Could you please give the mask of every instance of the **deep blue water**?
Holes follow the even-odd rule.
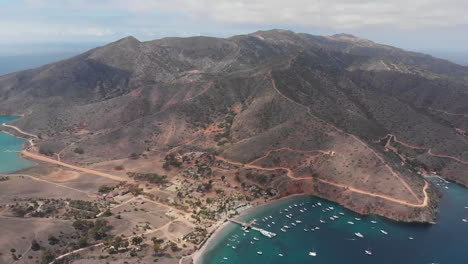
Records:
[[[11,152],[14,151],[21,151],[22,147],[26,140],[24,139],[15,137],[5,133],[0,133],[0,173],[9,173],[31,166],[33,163],[22,158],[18,152]],[[17,117],[9,116],[0,116],[0,124],[7,123],[17,119]]]
[[[249,264],[254,263],[270,263],[274,264],[285,263],[297,264],[306,263],[336,264],[340,263],[379,264],[401,264],[431,263],[468,264],[468,223],[461,221],[468,216],[468,189],[452,183],[446,184],[437,180],[444,195],[439,208],[440,212],[437,224],[433,225],[419,225],[399,223],[375,216],[361,216],[333,203],[309,196],[297,197],[276,202],[258,209],[254,213],[244,217],[244,220],[258,219],[259,226],[278,235],[274,238],[270,239],[253,230],[246,234],[239,226],[231,224],[223,230],[224,236],[217,241],[216,245],[207,251],[201,261],[202,264],[227,263]],[[341,217],[333,222],[328,218],[334,214]],[[286,233],[279,230],[285,225],[290,226]],[[355,231],[363,234],[365,238],[359,238],[354,235]],[[372,250],[372,256],[367,256],[364,250]],[[316,257],[309,256],[310,250],[317,253]],[[325,212],[321,211],[331,206],[335,209]],[[297,220],[303,221],[295,226],[291,224]],[[289,220],[285,215],[290,213],[294,216]],[[311,206],[319,202],[323,205],[315,207]],[[325,224],[320,224],[320,219],[326,220]],[[317,226],[320,230],[309,231]],[[260,219],[268,217],[266,223]],[[386,231],[388,235],[383,234],[380,230]],[[258,250],[264,253],[258,256]],[[354,225],[346,223],[352,221]],[[277,254],[284,254],[283,258]],[[257,242],[253,237],[259,238]],[[356,218],[362,218],[359,222]],[[410,241],[409,237],[415,238]],[[283,210],[288,208],[289,212]]]

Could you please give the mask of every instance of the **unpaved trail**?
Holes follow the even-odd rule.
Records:
[[[37,135],[36,135],[26,132],[15,126],[6,124],[6,123],[1,124],[6,127],[12,128],[13,129],[20,133],[29,137],[38,138]]]
[[[91,198],[92,198],[96,197],[87,192],[68,186],[54,182],[46,180],[36,177],[30,175],[22,174],[0,174],[0,176],[13,177],[26,177],[32,179],[36,181],[47,183],[53,185],[71,190],[82,193]]]
[[[267,168],[255,165],[249,164],[250,163],[245,164],[229,160],[223,157],[217,156],[217,159],[228,163],[244,167],[255,169],[271,171],[276,170],[284,170],[288,173],[286,174],[292,181],[305,180],[312,180],[320,182],[344,189],[353,192],[373,197],[379,198],[407,206],[411,207],[422,208],[427,206],[429,202],[429,197],[427,191],[429,184],[426,180],[425,185],[422,191],[424,196],[424,200],[419,203],[414,203],[392,197],[387,195],[375,193],[370,192],[353,187],[347,185],[334,182],[328,180],[310,177],[295,177],[291,169],[284,167],[271,167]]]
[[[394,141],[400,144],[409,148],[423,150],[427,150],[429,155],[436,157],[445,158],[451,159],[461,163],[464,164],[468,165],[468,161],[466,161],[460,158],[448,155],[441,154],[437,154],[433,153],[431,148],[429,148],[422,146],[418,146],[414,145],[398,140],[396,136],[392,134],[388,134],[387,136],[389,136],[394,139]]]
[[[397,178],[414,197],[418,202],[420,199],[408,184],[394,171],[392,167],[390,167],[382,157],[376,151],[371,148],[364,142],[356,136],[348,133],[337,127],[321,119],[313,114],[310,108],[297,102],[290,98],[285,95],[277,88],[276,83],[272,76],[270,71],[269,75],[271,80],[272,87],[280,96],[298,106],[307,110],[307,114],[313,118],[321,121],[328,126],[334,130],[351,137],[354,139],[366,148],[370,150],[384,165],[390,172],[393,176]]]
[[[36,160],[53,164],[65,167],[86,173],[111,179],[119,182],[122,181],[132,182],[135,180],[128,178],[120,177],[107,173],[101,172],[91,169],[77,166],[66,163],[38,154],[25,150],[24,150],[20,153],[25,157]]]
[[[54,259],[53,261],[49,262],[49,264],[53,264],[57,261],[73,254],[79,253],[93,248],[99,247],[104,245],[104,243],[102,242],[86,247],[71,251],[65,254],[59,256]],[[171,224],[177,221],[181,221],[180,218],[177,218],[156,229],[152,229],[140,234],[138,234],[126,237],[126,239],[131,239],[134,237],[140,236],[147,235],[163,230],[169,226]]]

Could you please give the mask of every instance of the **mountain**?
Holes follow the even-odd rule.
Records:
[[[129,37],[71,58],[34,69],[0,76],[0,114],[25,116],[12,123],[24,130],[40,135],[38,146],[51,152],[60,153],[61,159],[71,163],[86,164],[126,158],[133,154],[161,154],[203,151],[234,164],[248,164],[250,169],[283,172],[266,179],[249,180],[277,189],[281,195],[306,192],[339,202],[356,211],[377,213],[396,219],[426,221],[434,217],[438,194],[420,174],[436,173],[446,178],[468,186],[468,68],[426,55],[379,44],[350,35],[316,36],[281,30],[270,30],[223,39],[210,37],[166,38],[145,42]],[[84,150],[85,155],[75,152],[76,147]]]

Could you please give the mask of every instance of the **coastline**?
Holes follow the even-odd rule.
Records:
[[[215,229],[209,234],[207,238],[197,250],[193,253],[192,258],[194,264],[201,264],[201,260],[204,254],[210,248],[217,243],[219,239],[223,234],[226,229],[231,223],[226,219],[224,219],[219,221],[214,225]],[[234,217],[234,219],[237,219],[245,217],[251,214],[255,211],[264,209],[270,206],[274,206],[281,202],[283,202],[293,198],[304,196],[311,196],[307,194],[294,194],[287,196],[254,205],[250,204],[245,206],[238,209],[239,214]]]

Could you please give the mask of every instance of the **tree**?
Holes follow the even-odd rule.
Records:
[[[74,152],[81,155],[82,154],[84,154],[84,150],[82,148],[78,147],[74,149]]]
[[[48,238],[49,245],[55,245],[59,243],[60,242],[59,239],[52,235],[49,235]]]
[[[36,251],[40,250],[41,248],[41,247],[37,241],[38,240],[34,239],[31,242],[31,250]]]
[[[51,249],[47,249],[42,255],[41,260],[41,264],[47,264],[53,261],[54,261],[55,257],[55,255],[52,251]]]
[[[143,238],[139,236],[136,236],[132,238],[132,244],[134,245],[138,245],[142,243],[143,242]]]

